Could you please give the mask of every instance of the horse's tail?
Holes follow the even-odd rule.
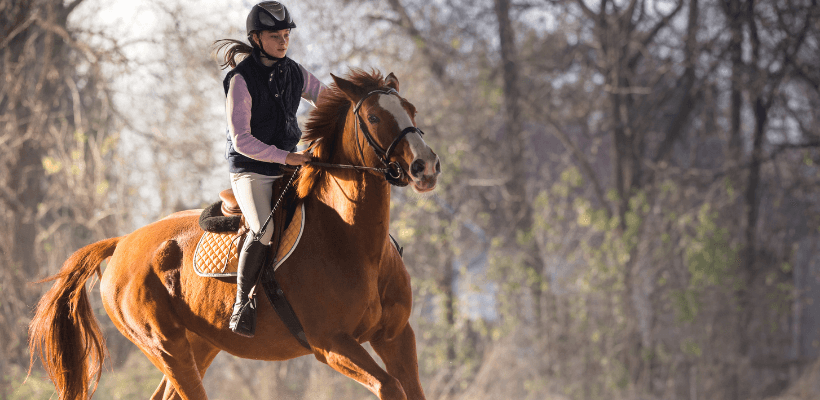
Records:
[[[100,275],[100,265],[102,261],[111,256],[121,238],[110,238],[87,246],[74,253],[64,264],[59,273],[37,283],[55,280],[54,284],[42,298],[37,306],[36,313],[29,326],[29,344],[31,356],[29,374],[34,363],[35,354],[39,356],[46,371],[59,393],[59,400],[86,400],[89,396],[89,384],[93,378],[95,383],[90,395],[95,391],[106,354],[105,340],[89,302],[85,283],[96,272]]]

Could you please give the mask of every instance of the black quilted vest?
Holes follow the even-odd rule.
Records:
[[[227,96],[231,78],[236,74],[240,74],[246,82],[252,101],[250,129],[253,136],[264,143],[290,152],[294,151],[301,138],[301,131],[297,123],[296,114],[299,106],[304,80],[301,70],[296,62],[286,56],[271,67],[264,66],[261,62],[258,48],[250,56],[246,58],[227,74],[223,81],[224,90]],[[228,131],[226,157],[229,163],[231,173],[252,172],[270,176],[282,175],[279,164],[257,161],[240,154],[234,148]]]

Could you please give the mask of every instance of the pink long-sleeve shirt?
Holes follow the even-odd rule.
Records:
[[[231,78],[226,99],[226,112],[228,127],[234,149],[241,154],[256,161],[284,164],[289,152],[272,145],[267,145],[253,136],[250,128],[252,100],[244,79],[240,74],[236,74]],[[300,64],[299,67],[303,75],[304,83],[301,96],[314,107],[321,93],[328,88],[311,73]]]

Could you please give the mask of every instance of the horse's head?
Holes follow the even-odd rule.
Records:
[[[355,105],[352,109],[356,133],[360,138],[364,154],[361,155],[388,168],[387,178],[394,184],[403,185],[411,184],[416,191],[421,192],[431,191],[435,188],[440,171],[440,161],[438,157],[422,138],[423,132],[415,127],[416,108],[398,94],[399,81],[391,72],[384,80],[384,86],[373,90],[369,90],[350,81],[333,76],[336,86]]]

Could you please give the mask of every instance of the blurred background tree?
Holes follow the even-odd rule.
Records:
[[[0,276],[0,329],[3,339],[0,367],[4,372],[25,364],[28,358],[26,328],[31,309],[41,293],[41,288],[28,283],[54,272],[66,257],[79,247],[97,238],[120,233],[123,206],[128,200],[121,191],[121,181],[115,172],[118,122],[111,104],[109,78],[101,71],[103,62],[118,59],[116,50],[106,54],[81,39],[83,33],[68,27],[67,18],[82,1],[67,2],[3,0],[0,4],[2,33],[0,37],[0,125],[2,129],[0,136],[0,254],[2,269]]]

